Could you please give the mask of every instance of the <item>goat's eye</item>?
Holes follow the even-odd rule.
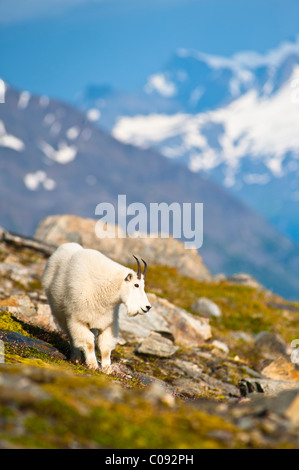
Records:
[[[139,286],[139,284],[134,284],[134,285],[137,289]]]

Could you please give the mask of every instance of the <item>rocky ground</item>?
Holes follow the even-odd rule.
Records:
[[[147,314],[129,319],[121,308],[119,342],[112,356],[113,362],[119,365],[118,375],[106,376],[101,371],[91,372],[82,365],[75,365],[68,362],[69,346],[66,336],[55,327],[40,281],[43,268],[53,247],[16,237],[1,229],[0,234],[0,412],[0,448],[192,448],[299,448],[299,359],[294,341],[299,336],[298,327],[299,304],[288,302],[266,290],[248,275],[242,274],[226,279],[223,275],[213,278],[204,266],[201,280],[198,267],[193,280],[191,265],[187,277],[170,262],[168,266],[156,262],[153,247],[146,248],[152,259],[147,276],[147,293],[154,308]],[[46,240],[55,244],[53,239]]]

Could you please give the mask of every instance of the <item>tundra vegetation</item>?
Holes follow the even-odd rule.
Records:
[[[147,292],[153,308],[146,316],[157,319],[160,313],[164,315],[158,329],[141,340],[141,330],[128,329],[127,323],[120,323],[120,340],[112,354],[112,362],[119,365],[119,373],[107,376],[100,370],[89,370],[82,364],[69,362],[70,347],[67,335],[53,328],[45,295],[41,285],[41,276],[48,257],[38,250],[2,241],[0,247],[0,338],[5,348],[5,362],[0,365],[0,448],[189,448],[299,448],[299,415],[298,406],[299,372],[295,364],[290,361],[289,345],[298,334],[299,303],[287,301],[261,288],[232,284],[226,279],[199,281],[180,274],[174,267],[149,265],[147,273]],[[183,319],[203,320],[192,308],[197,299],[204,297],[216,303],[221,311],[221,316],[208,318],[201,324],[212,328],[210,335],[191,348],[181,335],[189,333]],[[151,340],[152,354],[138,352],[139,345]],[[130,320],[140,326],[138,316]],[[172,315],[172,324],[167,323],[167,315]],[[154,345],[164,346],[155,350]]]

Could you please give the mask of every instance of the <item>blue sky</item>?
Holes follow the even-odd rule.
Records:
[[[296,0],[114,0],[0,0],[0,49],[1,53],[0,76],[13,85],[34,92],[72,101],[78,91],[91,83],[106,83],[121,89],[135,90],[143,86],[148,75],[157,72],[169,59],[172,53],[179,48],[190,48],[221,55],[229,55],[242,50],[252,50],[263,52],[275,47],[284,40],[293,38],[298,32],[299,4]]]

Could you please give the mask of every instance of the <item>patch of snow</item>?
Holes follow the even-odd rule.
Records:
[[[205,90],[202,86],[197,86],[192,92],[189,99],[189,104],[194,107],[198,104],[199,101],[203,94],[204,94]]]
[[[4,80],[0,79],[0,104],[3,103],[5,103],[5,99],[6,89],[7,88],[5,83]]]
[[[59,141],[57,150],[55,149],[49,144],[46,142],[42,141],[39,143],[39,147],[42,151],[48,158],[61,164],[66,164],[75,159],[77,152],[77,147],[68,145],[65,141]]]
[[[26,109],[28,105],[31,95],[28,91],[22,91],[19,96],[18,105],[17,103],[18,108],[22,109]]]
[[[77,138],[79,136],[80,132],[80,128],[78,126],[74,126],[70,128],[66,131],[66,137],[67,135],[68,139],[73,140]]]
[[[144,89],[146,93],[150,93],[154,91],[158,92],[161,95],[165,97],[172,97],[176,95],[177,91],[175,84],[167,79],[165,75],[166,74],[160,73],[159,74],[155,74],[150,76],[147,83],[144,88]]]
[[[120,117],[112,131],[112,135],[118,140],[145,148],[162,141],[179,133],[188,118],[188,114],[178,114],[169,116],[164,114],[151,114],[147,116],[124,117]]]
[[[295,68],[292,77],[274,95],[261,97],[254,89],[249,91],[222,108],[197,114],[187,114],[179,113],[174,115],[158,114],[152,114],[147,116],[121,117],[117,122],[112,132],[113,136],[121,141],[142,147],[156,147],[166,155],[189,155],[189,166],[192,171],[213,168],[223,163],[226,167],[234,169],[233,173],[228,173],[226,177],[226,185],[232,184],[241,159],[249,155],[265,164],[274,177],[282,177],[284,159],[289,153],[295,157],[299,154],[299,106],[295,105],[291,98],[292,90],[290,86],[297,72]],[[204,129],[214,124],[223,129],[217,133],[217,146],[211,145],[205,137]]]
[[[207,63],[210,67],[215,69],[228,68],[235,70],[252,70],[262,66],[271,67],[277,67],[289,56],[293,54],[299,54],[299,37],[298,35],[295,42],[286,41],[280,44],[278,48],[270,50],[263,54],[252,51],[246,51],[237,53],[230,57],[219,56],[191,50],[184,49],[180,49],[176,52],[179,57],[186,58],[190,57]]]
[[[49,114],[46,114],[43,120],[44,124],[48,127],[52,125],[54,123],[55,119],[55,115],[51,113],[47,113]]]
[[[89,121],[94,122],[100,119],[101,115],[101,113],[98,109],[94,108],[92,108],[87,111],[86,116]]]
[[[1,120],[0,123],[0,146],[5,147],[7,147],[19,152],[24,150],[25,146],[24,142],[20,139],[11,134],[7,134],[4,124]]]
[[[34,173],[29,173],[25,175],[24,179],[24,183],[28,189],[32,191],[36,191],[40,186],[41,184],[46,190],[50,191],[54,189],[55,189],[56,185],[55,181],[52,179],[47,177],[47,175],[44,171],[40,170],[39,170]]]

